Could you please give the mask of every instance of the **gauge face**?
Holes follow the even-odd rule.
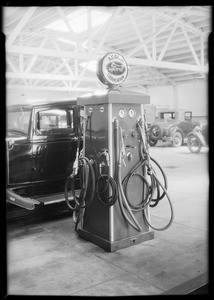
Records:
[[[136,114],[135,110],[134,109],[130,109],[129,112],[129,116],[130,118],[134,118]]]
[[[124,118],[126,116],[126,112],[124,108],[123,110],[122,107],[119,111],[119,116],[120,118]]]

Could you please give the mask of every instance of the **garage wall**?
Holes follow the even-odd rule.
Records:
[[[158,110],[159,107],[160,109],[163,108],[163,109],[167,108],[172,109],[174,106],[174,90],[173,86],[158,86],[154,87],[148,87],[148,92],[147,92],[150,97],[151,104],[154,104]]]
[[[151,103],[155,105],[157,109],[167,109],[165,108],[173,109],[175,106],[175,101],[177,101],[178,107],[184,109],[192,111],[195,118],[206,118],[208,114],[208,89],[206,81],[198,80],[191,82],[186,82],[178,84],[176,89],[172,86],[160,86],[152,87],[148,86],[145,90],[140,92],[146,93],[150,95],[150,99]],[[27,102],[31,99],[41,100],[44,99],[70,98],[72,100],[77,98],[78,94],[74,92],[69,95],[67,92],[55,92],[31,90],[11,90],[7,89],[6,92],[6,104],[13,104]],[[177,91],[177,99],[175,94]]]
[[[21,103],[26,103],[32,100],[32,99],[40,101],[41,100],[63,98],[69,98],[72,100],[76,99],[76,94],[74,93],[73,92],[70,96],[68,93],[64,92],[60,92],[56,91],[52,92],[48,91],[27,90],[21,91],[23,90],[12,90],[6,89],[6,105],[9,105]]]
[[[192,110],[194,116],[207,116],[208,114],[208,106],[207,108],[208,102],[208,87],[206,82],[204,81],[198,81],[200,80],[189,83],[185,83],[179,84],[178,89],[178,101],[179,107],[181,107],[188,110]]]
[[[182,109],[189,110],[193,112],[193,117],[196,119],[204,118],[206,119],[208,115],[208,87],[206,81],[198,80],[190,82],[179,83],[176,88],[176,89],[172,86],[166,86],[148,87],[148,93],[151,97],[151,104],[155,105],[157,109],[165,109],[166,108],[173,109],[176,105],[175,101],[177,101],[177,107]],[[177,91],[177,97],[175,94]]]

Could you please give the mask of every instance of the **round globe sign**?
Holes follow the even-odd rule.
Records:
[[[97,76],[101,82],[105,84],[110,86],[113,85],[119,85],[123,82],[124,82],[128,74],[128,66],[125,60],[120,54],[114,53],[108,53],[102,58],[98,61],[97,70]]]

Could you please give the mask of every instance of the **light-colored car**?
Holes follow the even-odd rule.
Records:
[[[187,137],[188,133],[192,131],[195,127],[201,123],[192,121],[192,111],[184,111],[182,117],[180,111],[163,111],[158,113],[158,119],[155,123],[151,125],[148,131],[149,137],[149,142],[151,146],[155,146],[159,140],[166,141],[171,141],[174,147],[179,147],[187,141]]]

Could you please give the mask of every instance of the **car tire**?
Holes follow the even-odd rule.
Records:
[[[202,147],[202,145],[199,139],[196,135],[192,134],[191,133],[188,137],[187,142],[188,149],[189,149],[191,153],[199,153]]]
[[[156,146],[156,145],[158,141],[159,140],[154,140],[150,138],[149,141],[149,145],[152,147]]]
[[[183,141],[182,134],[178,131],[176,131],[173,136],[172,141],[173,148],[174,147],[179,147],[181,146]]]
[[[149,132],[150,138],[151,139],[154,141],[154,140],[158,140],[162,138],[162,131],[159,125],[155,124],[153,125],[152,125]]]

